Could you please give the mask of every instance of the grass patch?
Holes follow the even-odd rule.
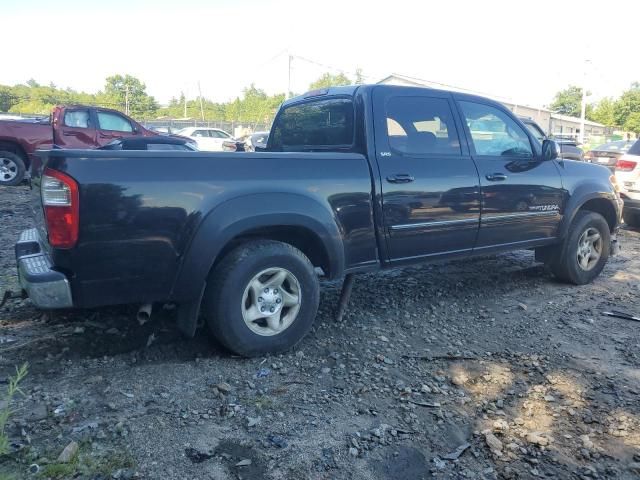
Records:
[[[6,393],[2,399],[3,406],[0,410],[0,456],[8,454],[10,452],[9,443],[9,439],[6,433],[6,426],[10,417],[14,412],[11,405],[14,397],[17,393],[24,394],[20,389],[19,385],[26,376],[28,372],[28,364],[24,363],[20,368],[16,367],[16,373],[14,376],[10,376],[9,379]]]
[[[90,452],[86,452],[86,446],[82,445],[77,455],[68,463],[51,463],[42,467],[39,474],[39,478],[49,478],[57,480],[71,478],[77,475],[92,477],[98,475],[102,475],[108,478],[114,472],[120,469],[130,469],[136,466],[134,459],[128,452],[114,451],[101,456],[93,456]]]
[[[271,397],[264,395],[260,395],[255,398],[254,401],[255,406],[260,410],[265,410],[271,408],[273,405],[273,401]]]

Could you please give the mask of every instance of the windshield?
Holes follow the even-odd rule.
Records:
[[[543,142],[543,141],[546,137],[543,131],[536,125],[528,122],[524,122],[525,125],[528,130],[539,142]]]
[[[626,153],[630,149],[634,142],[626,141],[615,141],[617,142],[612,142],[601,145],[593,150],[608,152],[617,152]]]

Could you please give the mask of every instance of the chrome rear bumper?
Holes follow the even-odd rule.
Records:
[[[73,304],[70,283],[64,274],[54,269],[48,254],[44,251],[38,230],[34,228],[23,231],[15,246],[15,254],[20,284],[37,308],[48,309],[71,308]]]

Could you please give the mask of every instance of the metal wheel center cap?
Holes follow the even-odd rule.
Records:
[[[257,299],[257,306],[259,310],[267,316],[277,313],[282,307],[283,302],[281,290],[278,288],[272,288],[266,287]]]

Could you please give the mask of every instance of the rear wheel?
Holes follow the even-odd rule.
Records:
[[[13,186],[20,184],[24,178],[26,168],[23,159],[18,155],[12,152],[6,151],[0,151],[0,185]]]
[[[640,214],[626,210],[623,210],[623,217],[624,223],[633,228],[640,228]]]
[[[593,279],[599,275],[608,260],[610,247],[610,232],[608,224],[602,215],[594,212],[581,211],[576,214],[565,242],[551,259],[550,266],[554,274],[561,280],[579,285],[590,283]]]
[[[317,312],[319,300],[319,282],[313,266],[306,256],[297,249],[285,243],[268,240],[245,243],[229,253],[212,272],[205,293],[203,309],[211,333],[228,349],[243,356],[253,356],[284,351],[298,343],[311,328]]]

